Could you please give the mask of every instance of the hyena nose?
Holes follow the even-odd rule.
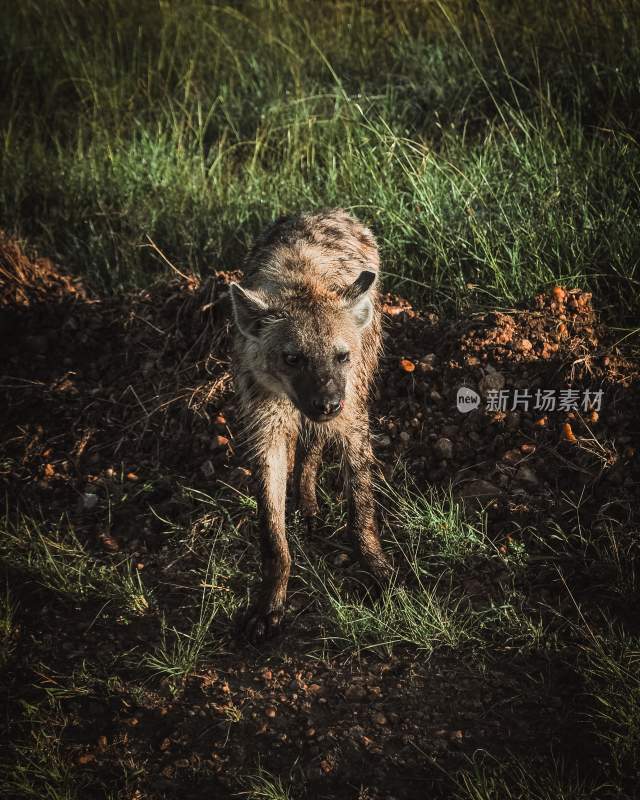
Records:
[[[342,399],[337,399],[315,398],[313,402],[314,409],[319,413],[325,415],[334,415],[342,408]]]

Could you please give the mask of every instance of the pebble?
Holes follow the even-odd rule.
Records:
[[[452,459],[454,450],[453,444],[449,438],[442,437],[437,439],[433,446],[434,454],[440,459],[447,461]]]
[[[110,552],[118,552],[120,548],[119,542],[113,537],[107,534],[100,535],[100,540],[103,548]]]
[[[84,511],[88,511],[92,510],[96,506],[98,502],[98,498],[96,494],[87,492],[82,494],[81,499],[82,508]]]
[[[202,473],[205,477],[209,477],[213,475],[215,471],[215,468],[211,460],[207,460],[201,465],[200,469]]]
[[[537,485],[538,481],[537,477],[534,471],[526,464],[522,464],[518,469],[515,475],[515,480],[533,485]]]

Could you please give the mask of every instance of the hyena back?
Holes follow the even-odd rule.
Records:
[[[234,341],[234,368],[236,384],[259,489],[259,509],[263,575],[260,596],[248,618],[248,633],[254,641],[275,634],[282,620],[291,560],[285,532],[285,504],[288,475],[293,475],[301,512],[308,519],[317,515],[316,478],[325,444],[337,442],[346,467],[349,492],[349,525],[364,565],[379,582],[387,581],[392,571],[381,548],[376,522],[371,472],[372,456],[368,415],[368,397],[381,343],[381,328],[377,284],[380,259],[373,234],[345,211],[335,210],[324,213],[280,218],[258,238],[245,261],[243,285],[230,286],[236,329]]]

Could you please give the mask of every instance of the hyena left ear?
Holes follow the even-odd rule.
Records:
[[[234,282],[230,287],[230,293],[235,321],[240,332],[246,337],[254,340],[258,338],[261,324],[269,313],[268,306],[253,292],[242,287]]]
[[[372,300],[369,291],[376,279],[377,274],[370,270],[363,270],[353,284],[343,290],[342,295],[352,315],[357,326],[363,328],[369,325],[373,317],[374,310]]]

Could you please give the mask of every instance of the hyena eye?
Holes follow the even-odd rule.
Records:
[[[336,360],[340,363],[345,363],[349,361],[350,357],[350,355],[348,351],[344,352],[341,352],[336,354]]]
[[[301,356],[299,354],[287,353],[283,353],[283,358],[286,364],[290,366],[295,366],[299,364],[301,360]]]

